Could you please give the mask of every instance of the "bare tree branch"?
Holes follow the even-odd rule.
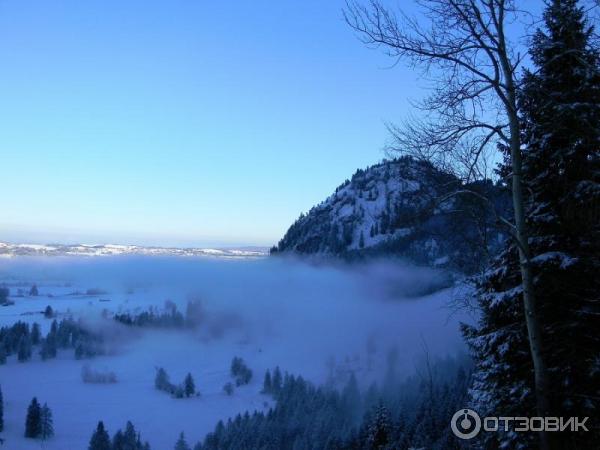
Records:
[[[381,48],[396,61],[406,58],[413,67],[420,66],[436,85],[430,96],[415,106],[427,114],[428,120],[406,121],[400,126],[388,125],[393,140],[387,147],[387,151],[406,153],[423,159],[471,146],[476,142],[481,143],[471,155],[474,159],[467,170],[456,170],[456,174],[469,180],[478,176],[488,177],[492,174],[474,170],[481,154],[494,152],[499,141],[508,144],[510,139],[505,111],[513,107],[508,91],[507,77],[512,78],[522,58],[515,60],[508,72],[501,65],[501,55],[507,48],[502,29],[506,14],[518,14],[511,1],[487,0],[419,0],[424,16],[429,19],[430,26],[425,28],[423,24],[401,12],[398,16],[377,0],[370,0],[367,5],[349,1],[344,12],[345,20],[357,33],[363,43]],[[453,168],[451,164],[446,164],[446,169]]]

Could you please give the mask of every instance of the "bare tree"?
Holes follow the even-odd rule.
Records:
[[[510,153],[512,200],[514,211],[514,222],[508,224],[518,248],[526,323],[535,376],[536,401],[539,416],[546,416],[549,410],[548,391],[548,375],[541,348],[541,327],[537,312],[530,261],[531,257],[525,220],[521,154],[520,129],[516,97],[516,74],[522,59],[521,55],[514,53],[506,35],[506,30],[520,14],[512,0],[419,0],[423,15],[420,19],[411,17],[401,12],[397,14],[387,8],[378,0],[371,0],[365,5],[349,0],[344,11],[345,21],[354,29],[365,44],[380,47],[390,56],[398,60],[405,59],[414,67],[420,67],[433,85],[431,95],[417,106],[427,112],[429,119],[424,121],[410,120],[399,126],[389,126],[397,149],[431,161],[442,167],[452,167],[468,180],[482,175],[481,171],[487,155],[502,145]],[[541,448],[549,448],[546,434],[541,436]]]

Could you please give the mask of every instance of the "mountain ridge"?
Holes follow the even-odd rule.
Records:
[[[358,169],[350,179],[345,181],[328,197],[294,222],[277,245],[271,249],[271,254],[327,255],[349,259],[373,256],[391,255],[406,258],[418,264],[456,269],[466,272],[473,272],[496,251],[506,234],[498,228],[496,215],[489,206],[504,214],[509,214],[510,202],[505,188],[490,181],[483,181],[465,184],[453,175],[435,168],[431,163],[406,157],[387,160],[363,169]],[[477,195],[456,194],[469,192]],[[490,199],[485,202],[480,196]]]

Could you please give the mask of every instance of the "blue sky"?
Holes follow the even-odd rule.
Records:
[[[389,70],[390,61],[377,51],[366,49],[341,19],[341,0],[269,1],[123,0],[3,0],[0,4],[0,140],[2,210],[0,216],[0,240],[46,242],[110,242],[168,245],[269,245],[275,243],[299,214],[322,200],[358,168],[380,161],[387,135],[383,121],[401,119],[410,109],[408,99],[418,97],[419,74],[399,65]]]

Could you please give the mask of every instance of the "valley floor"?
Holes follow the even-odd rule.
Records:
[[[318,384],[342,385],[353,372],[364,387],[383,375],[390,349],[394,348],[399,355],[398,372],[413,373],[416,361],[423,356],[424,347],[436,357],[455,353],[464,347],[456,324],[465,317],[452,316],[446,306],[451,290],[414,297],[416,283],[425,285],[437,275],[412,268],[387,265],[347,268],[307,265],[299,262],[262,260],[245,261],[120,259],[43,261],[27,259],[0,263],[0,279],[13,293],[23,288],[24,297],[10,296],[15,305],[0,307],[0,325],[10,325],[19,320],[40,323],[44,335],[52,322],[41,313],[49,304],[60,317],[82,318],[90,329],[114,329],[119,338],[112,345],[110,354],[83,360],[74,359],[73,350],[61,350],[56,359],[42,361],[35,348],[32,360],[18,363],[14,354],[0,369],[0,385],[4,394],[5,447],[12,449],[85,449],[98,421],[102,419],[111,435],[129,420],[154,449],[171,449],[182,430],[190,443],[200,441],[217,423],[244,411],[265,410],[274,404],[271,398],[260,393],[265,371],[276,366]],[[143,312],[151,306],[162,308],[166,299],[174,302],[182,312],[189,298],[200,299],[206,314],[203,324],[196,330],[138,329],[115,323],[111,315],[116,312]],[[45,442],[23,438],[26,409],[33,396],[52,407],[56,436]],[[153,387],[157,367],[165,367],[173,382],[180,383],[188,372],[192,374],[201,396],[177,400]],[[255,373],[249,385],[238,387],[230,397],[223,392],[223,385],[232,380],[229,369],[233,356],[241,356]],[[119,382],[112,384],[85,384],[80,373],[86,363],[94,369],[114,371]],[[32,283],[37,283],[40,294],[35,297],[27,295]]]

